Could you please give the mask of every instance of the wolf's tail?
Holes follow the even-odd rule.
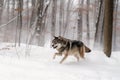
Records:
[[[84,45],[85,47],[85,52],[87,53],[91,52],[91,49]]]

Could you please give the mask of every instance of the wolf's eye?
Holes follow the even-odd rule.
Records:
[[[57,44],[57,41],[52,42],[55,44]]]

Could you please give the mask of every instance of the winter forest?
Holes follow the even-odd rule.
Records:
[[[15,47],[17,42],[18,43],[19,47],[21,43],[38,45],[43,47],[45,43],[51,41],[53,35],[56,36],[63,36],[70,39],[80,40],[84,42],[91,47],[101,49],[102,51],[104,44],[104,38],[105,34],[109,33],[111,34],[107,37],[112,38],[112,46],[113,44],[112,50],[119,50],[120,47],[119,42],[120,42],[119,35],[120,35],[119,30],[119,0],[109,1],[105,3],[105,1],[101,0],[1,0],[0,7],[0,32],[1,30],[0,37],[0,41],[3,42],[10,42],[15,43]],[[110,17],[105,16],[104,12],[105,12],[106,9],[104,4],[108,5],[110,9],[111,13],[111,15],[109,11],[108,13],[110,14],[109,16],[106,11],[106,14]],[[105,19],[106,17],[111,21],[105,24]],[[110,47],[111,43],[111,42],[107,41]],[[113,19],[109,18],[113,15]],[[109,39],[106,37],[105,37],[105,38]]]
[[[0,64],[2,72],[0,72],[2,75],[1,80],[57,80],[120,80],[119,73],[120,75],[120,58],[119,60],[120,54],[120,0],[0,0],[0,57]],[[73,40],[80,40],[93,51],[85,56],[87,57],[86,61],[82,60],[80,62],[76,63],[72,57],[66,60],[66,65],[60,65],[59,62],[51,59],[54,52],[55,52],[51,47],[51,42],[54,36],[61,36]],[[48,78],[44,75],[48,74]],[[53,71],[52,74],[48,71]],[[112,65],[112,67],[106,68]],[[56,68],[54,71],[54,65]],[[31,72],[31,67],[33,69]],[[76,69],[72,71],[75,67]],[[4,68],[8,68],[7,70]],[[89,66],[89,68],[86,67]],[[66,71],[66,73],[63,72]],[[44,74],[41,73],[46,73]]]

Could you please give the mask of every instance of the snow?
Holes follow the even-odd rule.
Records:
[[[97,51],[93,51],[90,53],[86,53],[85,57],[87,58],[83,59],[81,59],[78,63],[77,61],[74,57],[70,56],[61,64],[59,64],[60,59],[63,57],[57,56],[55,60],[52,59],[54,52],[57,52],[51,48],[45,47],[46,48],[34,46],[30,46],[30,56],[25,56],[26,46],[27,45],[22,45],[22,47],[16,47],[16,48],[11,44],[2,44],[1,42],[0,51],[0,80],[120,80],[120,52],[113,52],[111,58],[107,58],[103,53],[104,52]]]

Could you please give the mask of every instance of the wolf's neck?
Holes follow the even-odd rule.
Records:
[[[67,43],[62,47],[59,49],[57,50],[60,52],[64,52],[62,51],[66,50],[70,48],[70,43],[69,42],[65,42]]]
[[[63,52],[65,49],[65,47],[60,47],[62,48],[58,49],[59,52]]]

